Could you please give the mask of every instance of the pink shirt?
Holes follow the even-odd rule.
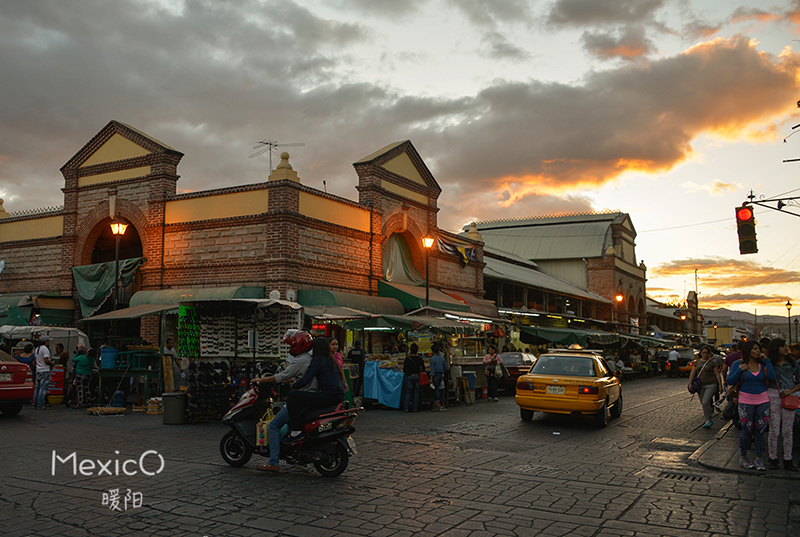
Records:
[[[769,396],[766,391],[759,394],[753,394],[739,391],[738,402],[742,404],[757,405],[769,402]],[[756,372],[750,371],[744,371],[743,375],[749,374],[755,376],[757,376],[761,370],[762,365],[759,363],[759,368]]]
[[[334,354],[334,358],[339,365],[341,369],[342,366],[343,368],[343,359],[340,353],[338,351]]]

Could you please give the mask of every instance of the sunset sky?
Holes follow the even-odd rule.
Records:
[[[678,301],[697,284],[701,307],[786,315],[785,302],[791,299],[800,315],[800,222],[800,208],[756,209],[759,254],[739,256],[733,209],[752,191],[758,197],[800,196],[800,164],[782,160],[800,158],[800,136],[791,136],[800,119],[800,1],[638,0],[498,0],[158,1],[60,0],[56,2],[3,2],[0,7],[0,194],[9,212],[63,204],[61,167],[111,119],[131,125],[181,152],[179,191],[193,191],[265,181],[270,171],[267,155],[250,159],[256,140],[306,144],[288,149],[302,183],[356,200],[354,162],[392,142],[411,139],[441,186],[439,226],[454,232],[470,221],[606,210],[629,212],[637,231],[637,258],[648,266],[648,296]]]

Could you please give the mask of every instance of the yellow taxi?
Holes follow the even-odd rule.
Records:
[[[592,416],[599,427],[604,427],[608,424],[609,414],[613,417],[618,417],[622,414],[623,400],[620,380],[609,371],[602,356],[595,351],[571,348],[548,351],[539,357],[528,373],[519,377],[516,387],[516,395],[515,400],[519,407],[522,420],[528,421],[532,420],[534,411]]]

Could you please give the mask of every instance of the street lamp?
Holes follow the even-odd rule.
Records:
[[[791,303],[788,299],[786,305],[787,310],[788,324],[788,334],[789,344],[791,344],[791,311],[792,305]]]
[[[119,275],[119,252],[121,236],[125,233],[128,223],[118,216],[110,224],[112,233],[115,237],[116,241],[115,254],[115,274],[113,298],[113,310],[116,311],[117,307]]]
[[[717,329],[718,325],[716,323],[713,325],[714,329],[714,345],[716,346],[718,342],[717,341]]]
[[[798,336],[798,324],[800,324],[800,319],[799,321],[796,317],[794,321],[795,327],[795,341],[799,343],[800,343],[800,339]]]
[[[429,281],[429,252],[434,242],[434,238],[430,237],[423,237],[422,242],[425,249],[426,255],[425,254],[426,274],[425,278],[426,282],[426,293],[425,304],[427,308],[429,305],[429,292],[430,288]]]
[[[622,317],[620,309],[622,305],[623,299],[624,301],[624,296],[620,290],[614,297],[616,302],[617,316],[617,333],[621,333],[621,323]]]

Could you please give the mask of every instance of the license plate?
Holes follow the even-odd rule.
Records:
[[[550,394],[563,395],[564,393],[564,387],[562,386],[548,386],[547,389],[547,393]]]
[[[546,391],[546,387],[543,385],[534,385],[533,387],[533,391],[535,392],[539,392],[543,393]]]
[[[353,438],[351,437],[347,437],[347,442],[348,446],[352,452],[353,455],[357,455],[357,452],[355,442]]]
[[[10,373],[0,373],[0,381],[7,382],[13,381],[12,380],[12,374]]]

